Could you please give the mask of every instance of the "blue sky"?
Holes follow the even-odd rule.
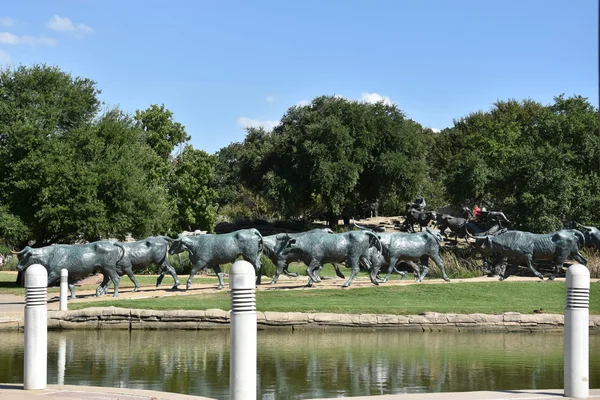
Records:
[[[244,125],[273,126],[291,106],[304,103],[319,95],[341,95],[349,99],[368,101],[384,100],[394,102],[411,118],[435,130],[452,126],[453,120],[478,110],[488,110],[496,100],[529,98],[547,104],[558,94],[587,96],[594,105],[598,105],[598,6],[596,0],[506,0],[502,1],[466,0],[397,0],[209,1],[67,0],[41,1],[22,0],[4,4],[0,10],[0,65],[9,66],[43,63],[57,66],[71,74],[95,80],[102,91],[101,98],[108,106],[117,106],[131,113],[154,104],[164,104],[186,128],[194,147],[212,153],[234,141],[245,139]]]

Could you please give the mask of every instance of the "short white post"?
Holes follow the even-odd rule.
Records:
[[[234,400],[256,400],[257,382],[257,321],[255,291],[255,273],[253,265],[246,261],[240,260],[233,264],[229,273],[232,306],[231,310],[230,343],[230,390],[229,399]]]
[[[67,300],[68,294],[68,270],[64,268],[62,270],[61,268],[60,287],[60,299],[59,310],[64,311],[64,310],[68,310]]]
[[[26,292],[25,297],[24,324],[24,390],[45,389],[47,384],[47,291],[48,277],[46,268],[39,264],[33,264],[26,269],[25,276],[25,282]]]
[[[589,398],[589,310],[590,276],[589,270],[581,264],[575,264],[568,268],[566,275],[566,285],[567,289],[566,304],[564,315],[564,396],[575,398]]]

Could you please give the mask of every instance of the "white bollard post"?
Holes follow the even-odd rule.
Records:
[[[26,269],[25,274],[25,280],[26,294],[24,316],[24,390],[45,389],[47,384],[47,291],[48,277],[46,268],[39,264],[33,264]]]
[[[589,398],[589,308],[590,274],[588,268],[580,264],[575,264],[568,268],[566,275],[566,285],[567,289],[566,304],[564,315],[564,396],[575,398]]]
[[[232,266],[229,274],[232,306],[231,311],[230,342],[230,390],[229,399],[234,400],[256,400],[257,382],[257,321],[255,291],[255,283],[256,279],[253,265],[246,261],[241,260],[235,262]]]
[[[67,300],[68,294],[68,270],[63,268],[62,270],[61,268],[60,289],[60,299],[59,310],[64,311],[64,310],[68,310]]]

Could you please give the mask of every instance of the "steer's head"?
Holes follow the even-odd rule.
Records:
[[[284,233],[276,235],[275,253],[278,255],[284,254],[285,251],[286,253],[286,249],[291,247],[296,241],[296,239],[291,237],[286,233]]]
[[[18,252],[11,250],[11,253],[16,255],[19,261],[17,267],[17,271],[23,271],[29,266],[39,262],[36,258],[39,252],[39,249],[34,249],[29,246],[27,246]]]
[[[171,245],[169,249],[169,254],[178,254],[183,252],[187,249],[184,242],[184,237],[180,235],[179,235],[177,239],[173,239]]]
[[[599,251],[600,249],[600,230],[593,226],[586,226],[579,224],[577,225],[580,227],[584,234],[586,243],[590,243],[594,245]]]

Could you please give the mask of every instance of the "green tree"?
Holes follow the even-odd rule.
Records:
[[[174,206],[170,203],[166,190],[155,184],[148,172],[150,167],[157,164],[159,157],[146,143],[144,133],[132,118],[117,110],[112,110],[97,118],[100,103],[96,96],[100,93],[94,81],[69,75],[54,67],[35,65],[0,72],[0,184],[0,212],[4,220],[0,227],[0,236],[6,240],[24,242],[33,238],[37,245],[112,237],[123,238],[130,233],[136,236],[159,232],[171,225]]]
[[[557,229],[570,220],[581,220],[598,222],[599,184],[598,171],[599,162],[598,123],[597,111],[586,99],[579,96],[568,98],[559,95],[548,107],[531,100],[518,101],[512,100],[499,102],[488,112],[477,112],[456,121],[453,128],[445,132],[446,138],[438,143],[447,146],[446,190],[455,205],[477,202],[491,208],[503,210],[515,224],[513,227],[535,231],[549,231]]]
[[[216,220],[218,195],[214,187],[214,176],[216,157],[203,151],[194,149],[191,145],[186,145],[183,150],[174,161],[174,177],[170,187],[170,191],[176,202],[179,220],[177,228],[188,230],[200,229],[212,231]]]
[[[147,144],[164,160],[169,160],[170,156],[176,147],[190,140],[190,136],[186,133],[184,126],[178,122],[174,121],[172,112],[164,107],[164,103],[160,106],[154,104],[145,110],[136,110],[135,118],[138,122],[140,127],[144,130]]]
[[[242,143],[234,142],[222,148],[216,153],[215,173],[214,187],[218,196],[218,202],[220,207],[232,203],[237,196],[241,184],[240,173],[240,158],[244,148]]]
[[[249,129],[240,158],[242,181],[255,192],[265,194],[285,216],[299,218],[311,218],[319,214],[326,214],[331,225],[335,225],[340,214],[344,208],[351,208],[362,201],[374,200],[379,197],[399,196],[409,200],[419,189],[422,176],[426,176],[425,151],[426,136],[430,131],[424,129],[418,124],[405,118],[404,114],[394,105],[361,103],[337,97],[323,96],[314,99],[310,105],[290,107],[279,123],[270,134],[261,129]]]

